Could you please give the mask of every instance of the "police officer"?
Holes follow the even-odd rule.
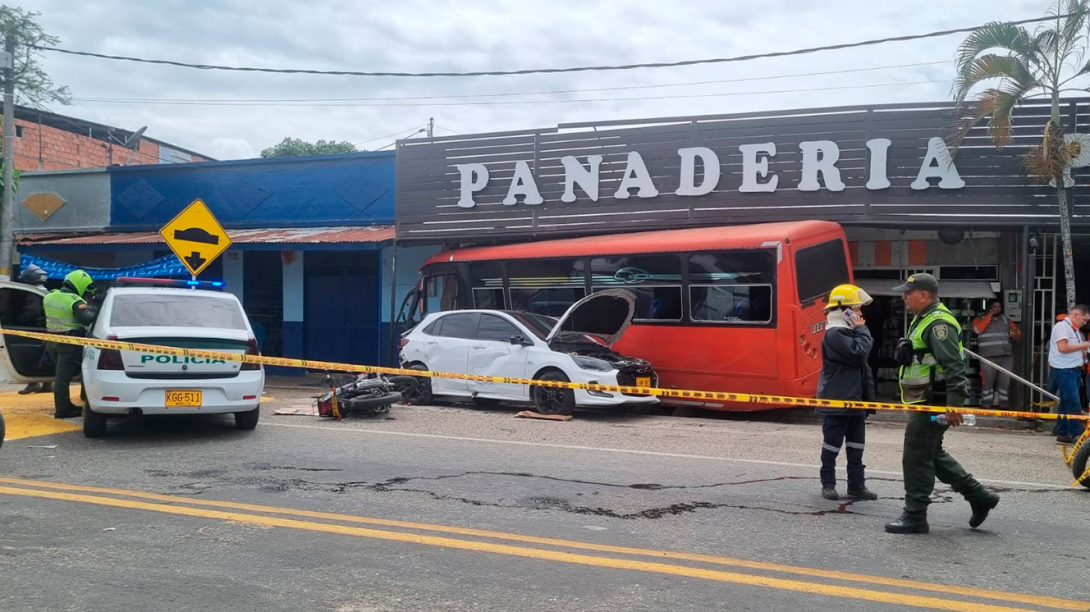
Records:
[[[903,403],[963,406],[967,399],[967,382],[960,338],[961,328],[957,320],[938,299],[938,280],[930,274],[913,274],[906,283],[893,290],[902,292],[906,308],[915,314],[906,339],[898,342],[896,357],[901,366],[899,376]],[[969,502],[972,508],[971,527],[977,528],[1000,501],[999,495],[985,490],[942,446],[943,437],[948,426],[934,423],[929,412],[911,412],[906,429],[902,462],[906,495],[904,512],[900,518],[885,525],[885,531],[896,534],[925,533],[929,531],[926,515],[936,478],[949,485]],[[957,412],[947,412],[949,426],[960,426],[963,417]]]
[[[43,300],[48,333],[77,336],[84,336],[88,327],[94,323],[97,313],[87,302],[95,294],[95,285],[89,274],[82,270],[76,270],[66,275],[62,289],[51,291]],[[55,418],[62,419],[80,416],[81,409],[72,404],[70,397],[70,383],[80,373],[83,347],[50,342],[46,346],[56,365],[54,384]]]

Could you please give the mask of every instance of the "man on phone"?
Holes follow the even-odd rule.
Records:
[[[845,284],[835,287],[830,294],[825,310],[827,317],[826,332],[822,342],[822,367],[817,390],[817,398],[851,401],[874,401],[876,393],[873,376],[868,364],[868,358],[873,346],[873,339],[862,316],[861,308],[874,300],[860,287]],[[875,500],[878,496],[865,486],[865,466],[862,461],[865,444],[865,428],[868,411],[849,408],[817,407],[816,412],[823,415],[823,437],[820,474],[823,498],[831,500],[840,499],[836,487],[836,461],[842,445],[846,443],[848,496],[860,500]]]

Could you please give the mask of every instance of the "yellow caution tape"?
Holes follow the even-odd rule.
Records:
[[[950,411],[966,414],[1051,420],[1063,417],[1073,420],[1088,421],[1090,416],[996,410],[987,409],[837,400],[739,393],[715,392],[628,386],[619,386],[427,371],[289,358],[258,356],[201,349],[172,347],[129,342],[77,337],[19,330],[0,329],[0,333],[62,344],[147,353],[234,361],[263,365],[323,370],[452,379],[509,384],[532,385],[556,388],[577,389],[631,395],[646,395],[669,398],[690,399],[747,404],[766,404],[779,406],[943,413]]]

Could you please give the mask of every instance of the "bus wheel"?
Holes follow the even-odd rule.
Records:
[[[574,390],[569,389],[540,386],[535,386],[533,395],[535,408],[540,414],[563,415],[571,415],[575,406]],[[565,382],[570,382],[569,378],[562,372],[555,370],[551,370],[543,373],[538,379]]]

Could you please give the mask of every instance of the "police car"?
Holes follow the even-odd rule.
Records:
[[[84,352],[82,375],[85,393],[84,414],[84,434],[92,438],[105,434],[107,418],[115,415],[233,414],[237,427],[251,430],[258,424],[260,400],[265,384],[264,370],[258,365],[229,360],[186,357],[87,347]],[[259,354],[258,343],[240,301],[232,294],[208,289],[222,288],[222,283],[152,279],[119,279],[120,286],[110,288],[104,297],[97,320],[89,335],[94,338],[255,355]],[[18,382],[51,381],[51,364],[40,359],[43,347],[39,341],[6,336],[0,348],[0,361]],[[35,299],[39,304],[46,291],[18,283],[0,283],[0,327],[44,331],[40,326],[19,324],[18,314],[33,309]]]

